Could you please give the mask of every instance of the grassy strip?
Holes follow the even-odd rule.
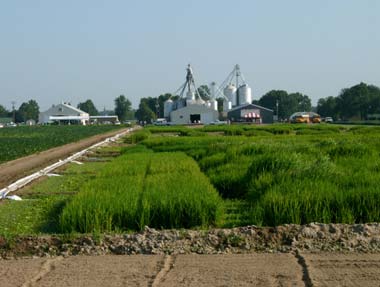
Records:
[[[89,182],[83,186],[81,190],[63,210],[60,222],[63,232],[77,231],[82,232],[99,232],[135,229],[140,229],[147,225],[158,228],[186,228],[216,224],[222,215],[222,202],[216,191],[194,161],[182,153],[164,153],[160,154],[144,153],[128,153],[108,164],[95,180]]]
[[[0,237],[11,238],[18,235],[28,235],[52,233],[60,233],[59,218],[63,208],[73,195],[77,193],[80,187],[84,182],[94,179],[98,171],[106,163],[100,162],[96,162],[83,165],[70,164],[63,172],[63,176],[59,177],[55,177],[43,178],[37,182],[27,186],[17,193],[24,199],[21,201],[4,201],[0,202]]]

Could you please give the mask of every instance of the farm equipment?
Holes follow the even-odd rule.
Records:
[[[290,122],[293,123],[321,123],[321,118],[319,114],[312,112],[299,112],[292,114],[290,117]]]

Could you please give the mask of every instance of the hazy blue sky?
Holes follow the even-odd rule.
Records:
[[[209,0],[171,0],[150,1],[50,0],[1,0],[0,8],[0,103],[9,108],[13,99],[18,105],[30,99],[37,100],[42,110],[62,101],[69,101],[74,105],[89,98],[93,100],[98,109],[113,108],[113,99],[121,94],[125,94],[136,108],[141,97],[156,96],[166,92],[174,92],[184,81],[186,65],[190,62],[193,66],[196,79],[199,84],[207,84],[213,81],[221,83],[236,63],[240,64],[242,72],[253,91],[255,100],[271,89],[284,89],[290,92],[298,91],[310,96],[315,104],[320,97],[337,96],[342,88],[349,87],[362,81],[380,86],[380,1],[376,0],[260,0],[213,1]]]

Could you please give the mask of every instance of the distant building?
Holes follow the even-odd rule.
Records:
[[[269,124],[273,123],[273,110],[258,105],[252,104],[246,104],[235,107],[228,111],[227,116],[228,120],[232,122],[245,122],[262,123]]]
[[[0,124],[6,125],[7,124],[12,123],[13,119],[12,118],[4,117],[5,118],[0,118]]]
[[[186,81],[180,88],[181,92],[177,101],[173,101],[169,98],[164,104],[164,116],[167,121],[177,125],[192,124],[209,124],[218,120],[219,115],[217,109],[216,101],[214,100],[209,102],[202,99],[195,85],[192,68],[191,68],[190,63],[187,68]]]
[[[45,124],[57,122],[59,124],[79,124],[84,125],[88,124],[90,119],[89,114],[79,109],[74,107],[67,103],[62,103],[51,107],[51,108],[46,111],[39,114],[39,124]]]
[[[96,116],[90,116],[90,120],[91,124],[111,124],[109,123],[116,124],[120,124],[119,120],[117,115],[100,115]]]
[[[172,123],[181,125],[184,124],[200,123],[205,124],[209,124],[218,120],[219,115],[217,111],[204,104],[193,103],[195,104],[188,104],[187,106],[181,107],[170,112],[170,120]]]
[[[32,126],[36,124],[36,121],[34,119],[30,119],[28,120],[24,123],[28,126]]]

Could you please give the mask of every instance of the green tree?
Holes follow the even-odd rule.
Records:
[[[280,118],[285,118],[286,116],[285,117],[286,112],[284,111],[284,107],[281,103],[281,106],[280,104],[287,96],[288,95],[286,91],[280,90],[271,90],[260,98],[259,101],[259,105],[273,110],[275,115],[276,115]],[[278,116],[277,113],[277,102],[278,104]]]
[[[380,88],[376,86],[372,85],[370,85],[368,86],[369,94],[369,100],[367,110],[367,115],[370,114],[380,114]]]
[[[31,119],[36,121],[38,120],[39,112],[39,107],[38,103],[34,100],[30,100],[27,102],[22,103],[18,110],[16,112],[16,122],[26,122],[27,120],[31,120]]]
[[[152,110],[156,115],[157,113],[157,107],[156,107],[158,103],[158,98],[156,97],[147,97],[145,98],[141,98],[140,101],[140,105],[143,102],[148,106],[150,110]]]
[[[380,88],[376,86],[372,85],[368,85],[364,83],[359,84],[349,88],[343,89],[336,99],[337,105],[337,112],[342,119],[347,120],[351,119],[352,120],[359,119],[363,120],[367,118],[368,114],[379,113],[380,111]]]
[[[209,101],[210,99],[210,97],[211,93],[209,88],[208,85],[203,85],[199,86],[197,90],[202,100],[203,99],[205,101]]]
[[[118,117],[121,122],[125,121],[128,113],[129,112],[131,111],[131,102],[123,95],[121,95],[115,99],[115,113]]]
[[[173,95],[169,93],[167,93],[160,95],[158,98],[159,111],[158,112],[158,117],[164,117],[164,105],[165,101],[166,101],[170,98],[174,99],[173,98]],[[156,113],[157,115],[157,112],[155,108]]]
[[[7,117],[9,113],[8,109],[7,111],[6,108],[4,106],[0,105],[0,117]]]
[[[360,113],[360,99],[356,92],[353,88],[345,88],[347,89],[343,89],[337,98],[337,108],[339,112],[340,117],[345,120],[351,119],[355,119],[361,118]]]
[[[216,100],[218,104],[217,103],[218,109],[218,111],[219,113],[223,112],[223,108],[224,100],[223,98],[217,98]]]
[[[275,115],[276,115],[278,107],[278,115],[279,119],[288,119],[293,113],[301,111],[311,111],[311,101],[309,97],[300,93],[293,93],[289,94],[283,90],[272,90],[267,93],[259,99],[259,105],[273,110]]]
[[[140,101],[139,107],[137,111],[136,112],[136,118],[140,121],[146,121],[144,122],[150,123],[154,120],[156,119],[156,115],[154,111],[150,108],[147,102],[148,101]]]
[[[292,98],[297,106],[296,111],[311,111],[312,107],[311,103],[311,99],[306,95],[296,92],[297,93],[292,93],[288,95],[291,99]]]
[[[317,105],[317,111],[315,111],[323,117],[332,117],[335,119],[337,119],[337,102],[335,97],[329,96],[331,97],[323,98],[319,99]]]
[[[83,111],[88,113],[91,116],[95,116],[99,114],[98,110],[97,109],[93,103],[92,100],[89,99],[82,103],[79,103],[76,107]]]

